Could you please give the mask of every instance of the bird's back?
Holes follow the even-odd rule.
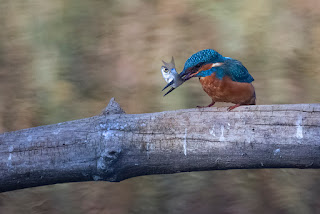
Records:
[[[248,70],[244,67],[240,61],[230,58],[229,58],[223,62],[221,66],[216,67],[212,68],[215,70],[217,79],[218,78],[221,79],[225,76],[229,76],[230,77],[232,81],[246,83],[250,83],[254,81],[253,77],[249,74]]]

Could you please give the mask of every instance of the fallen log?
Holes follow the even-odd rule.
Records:
[[[58,183],[98,180],[111,181],[118,181],[137,176],[145,175],[208,170],[268,168],[320,168],[320,104],[261,105],[251,106],[241,106],[230,112],[223,108],[186,109],[173,111],[143,114],[126,114],[112,98],[110,103],[100,115],[83,119],[0,134],[0,192]]]

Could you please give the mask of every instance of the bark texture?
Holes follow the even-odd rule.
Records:
[[[261,106],[242,106],[230,112],[223,108],[190,109],[146,114],[126,115],[113,98],[106,109],[98,116],[51,125],[0,134],[0,192],[44,185],[59,183],[96,180],[113,181],[118,181],[141,175],[171,173],[190,171],[225,169],[280,168],[320,168],[320,104],[269,105]]]

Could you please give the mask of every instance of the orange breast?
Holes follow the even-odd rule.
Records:
[[[218,102],[229,102],[237,104],[255,104],[255,90],[252,84],[250,83],[245,83],[235,82],[231,80],[231,78],[226,76],[221,80],[215,77],[215,73],[214,72],[211,76],[203,77],[200,78],[200,82],[202,85],[204,91],[211,97],[213,101]]]

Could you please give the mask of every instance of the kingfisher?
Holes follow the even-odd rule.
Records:
[[[205,49],[193,54],[185,63],[184,68],[180,74],[177,74],[174,63],[173,57],[171,63],[166,63],[163,61],[165,65],[162,68],[162,74],[166,71],[171,75],[170,78],[165,79],[168,83],[163,90],[170,86],[172,87],[164,96],[168,94],[188,80],[194,77],[198,77],[203,89],[211,98],[212,102],[206,106],[196,106],[200,108],[213,106],[217,102],[229,102],[235,104],[235,105],[228,107],[228,112],[242,105],[255,105],[256,99],[255,89],[252,83],[254,80],[247,70],[240,61],[227,57],[223,56],[213,49]]]

